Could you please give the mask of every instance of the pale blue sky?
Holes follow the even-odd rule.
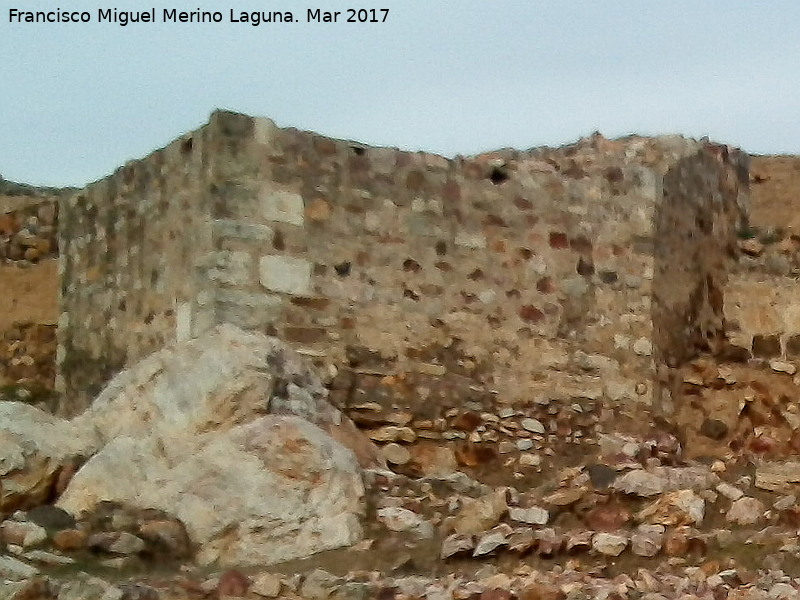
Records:
[[[144,155],[205,122],[212,109],[221,107],[273,118],[278,123],[369,143],[455,155],[508,146],[524,148],[565,143],[598,129],[609,137],[629,133],[707,135],[755,153],[800,153],[800,8],[795,0],[752,2],[709,1],[647,2],[641,0],[552,2],[488,0],[349,0],[234,0],[188,3],[183,0],[2,0],[0,11],[0,172],[5,178],[45,185],[80,185],[106,175],[127,160]],[[326,25],[305,23],[253,26],[242,24],[149,24],[143,25],[9,24],[9,8],[51,10],[63,5],[73,10],[122,9],[164,8],[221,10],[227,21],[228,10],[291,10],[305,19],[306,8],[387,7],[390,11],[387,23]]]

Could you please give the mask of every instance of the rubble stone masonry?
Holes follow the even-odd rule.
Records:
[[[669,369],[700,351],[717,350],[724,338],[723,296],[740,229],[747,226],[748,172],[746,155],[726,147],[679,137],[606,139],[596,135],[560,149],[503,150],[470,158],[454,158],[375,147],[275,126],[270,120],[217,111],[209,124],[62,201],[59,229],[62,311],[58,331],[58,384],[67,399],[66,412],[78,411],[115,370],[166,344],[197,334],[218,321],[277,334],[330,370],[342,364],[385,372],[459,373],[509,405],[543,397],[587,397],[660,406],[668,398]]]

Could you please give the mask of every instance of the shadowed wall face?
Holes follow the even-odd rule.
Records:
[[[692,299],[704,285],[715,291],[724,283],[728,253],[747,183],[723,190],[740,166],[735,155],[716,155],[711,147],[679,137],[609,141],[598,135],[563,149],[497,152],[466,159],[370,147],[276,126],[269,120],[216,112],[208,126],[82,192],[65,204],[64,253],[60,358],[64,389],[73,393],[101,384],[110,372],[173,340],[195,334],[215,322],[228,322],[278,335],[324,366],[347,364],[392,372],[459,373],[508,404],[544,397],[587,397],[650,404],[654,393],[654,360],[671,353],[687,331],[707,331],[715,321]],[[686,266],[681,270],[662,261],[685,235],[698,248],[685,250]],[[680,336],[659,332],[687,319]],[[710,291],[705,296],[715,316],[717,303]],[[671,277],[679,289],[671,295],[656,292],[669,289]]]
[[[59,228],[60,258],[60,305],[57,389],[65,393],[63,412],[74,413],[86,406],[104,383],[121,368],[174,341],[181,327],[186,338],[194,324],[185,322],[189,305],[203,295],[194,276],[196,258],[210,247],[208,211],[209,160],[214,150],[208,146],[211,135],[206,127],[188,137],[180,139],[142,160],[129,163],[110,176],[62,200]],[[195,311],[199,323],[200,311]]]

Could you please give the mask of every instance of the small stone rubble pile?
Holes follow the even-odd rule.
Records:
[[[745,460],[738,452],[743,448],[761,458],[787,458],[797,454],[800,449],[800,406],[796,393],[800,380],[793,362],[779,359],[751,359],[743,363],[721,362],[709,357],[701,357],[684,366],[679,377],[679,395],[683,399],[677,408],[674,420],[685,441],[684,449],[688,457],[712,457],[730,460],[737,458]]]
[[[773,275],[800,277],[800,233],[777,228],[769,228],[762,231],[754,228],[740,232],[739,250],[742,254],[737,267],[742,271],[765,273]]]
[[[542,471],[542,467],[552,456],[573,453],[584,440],[595,439],[603,407],[593,398],[574,398],[568,401],[541,397],[523,407],[498,407],[493,393],[475,386],[470,379],[451,374],[406,373],[395,376],[382,376],[342,369],[333,382],[332,401],[348,415],[381,450],[384,459],[399,472],[414,476],[449,473],[460,467],[472,475],[483,474],[491,480],[491,472],[506,473],[521,481]]]
[[[0,365],[3,365],[1,383],[4,378],[8,386],[27,391],[27,397],[30,398],[36,390],[44,391],[53,389],[55,377],[56,325],[29,323],[18,323],[4,332],[0,332]],[[27,399],[11,397],[6,399]]]
[[[13,263],[22,266],[36,263],[45,258],[57,256],[57,202],[50,200],[28,205],[16,210],[0,214],[0,263]]]
[[[101,566],[116,569],[132,568],[148,564],[177,565],[192,555],[191,546],[183,524],[162,512],[153,509],[143,510],[128,509],[107,502],[99,504],[96,510],[76,520],[70,513],[51,505],[41,505],[28,511],[18,511],[0,525],[5,550],[9,556],[43,567],[56,567],[72,565],[92,557]]]

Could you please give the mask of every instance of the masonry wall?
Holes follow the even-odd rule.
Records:
[[[59,355],[62,384],[76,409],[117,369],[176,339],[196,334],[214,322],[230,322],[284,338],[330,373],[343,365],[365,372],[402,376],[406,372],[464,377],[502,403],[522,403],[544,398],[591,398],[634,403],[660,403],[667,378],[657,366],[681,360],[709,345],[698,342],[683,350],[682,337],[707,341],[717,336],[722,307],[715,297],[726,278],[731,246],[747,194],[746,164],[736,152],[678,137],[609,141],[597,135],[569,147],[521,152],[511,150],[450,160],[436,155],[378,148],[275,126],[270,120],[218,111],[206,127],[73,196],[62,208],[63,281]]]
[[[211,163],[218,150],[214,146],[214,123],[202,129],[183,137],[142,160],[130,162],[110,176],[62,200],[59,228],[61,316],[58,325],[58,389],[64,393],[62,412],[73,413],[86,406],[99,389],[115,372],[176,339],[188,338],[204,326],[202,312],[192,306],[202,295],[202,282],[195,277],[198,256],[206,254],[211,244],[208,209]]]
[[[516,403],[544,397],[588,397],[648,404],[661,397],[652,357],[682,360],[692,351],[677,351],[681,339],[663,329],[680,322],[680,334],[705,339],[718,333],[722,307],[715,297],[724,281],[736,224],[741,217],[747,182],[741,157],[682,138],[606,140],[598,136],[563,149],[526,152],[504,151],[467,159],[448,160],[434,155],[370,147],[293,130],[280,130],[268,121],[227,114],[228,134],[239,139],[215,172],[220,193],[213,204],[215,254],[209,256],[208,278],[216,287],[216,319],[263,330],[288,340],[319,362],[396,373],[417,370],[428,373],[456,372],[495,392],[499,402]],[[660,290],[656,307],[650,300]]]

